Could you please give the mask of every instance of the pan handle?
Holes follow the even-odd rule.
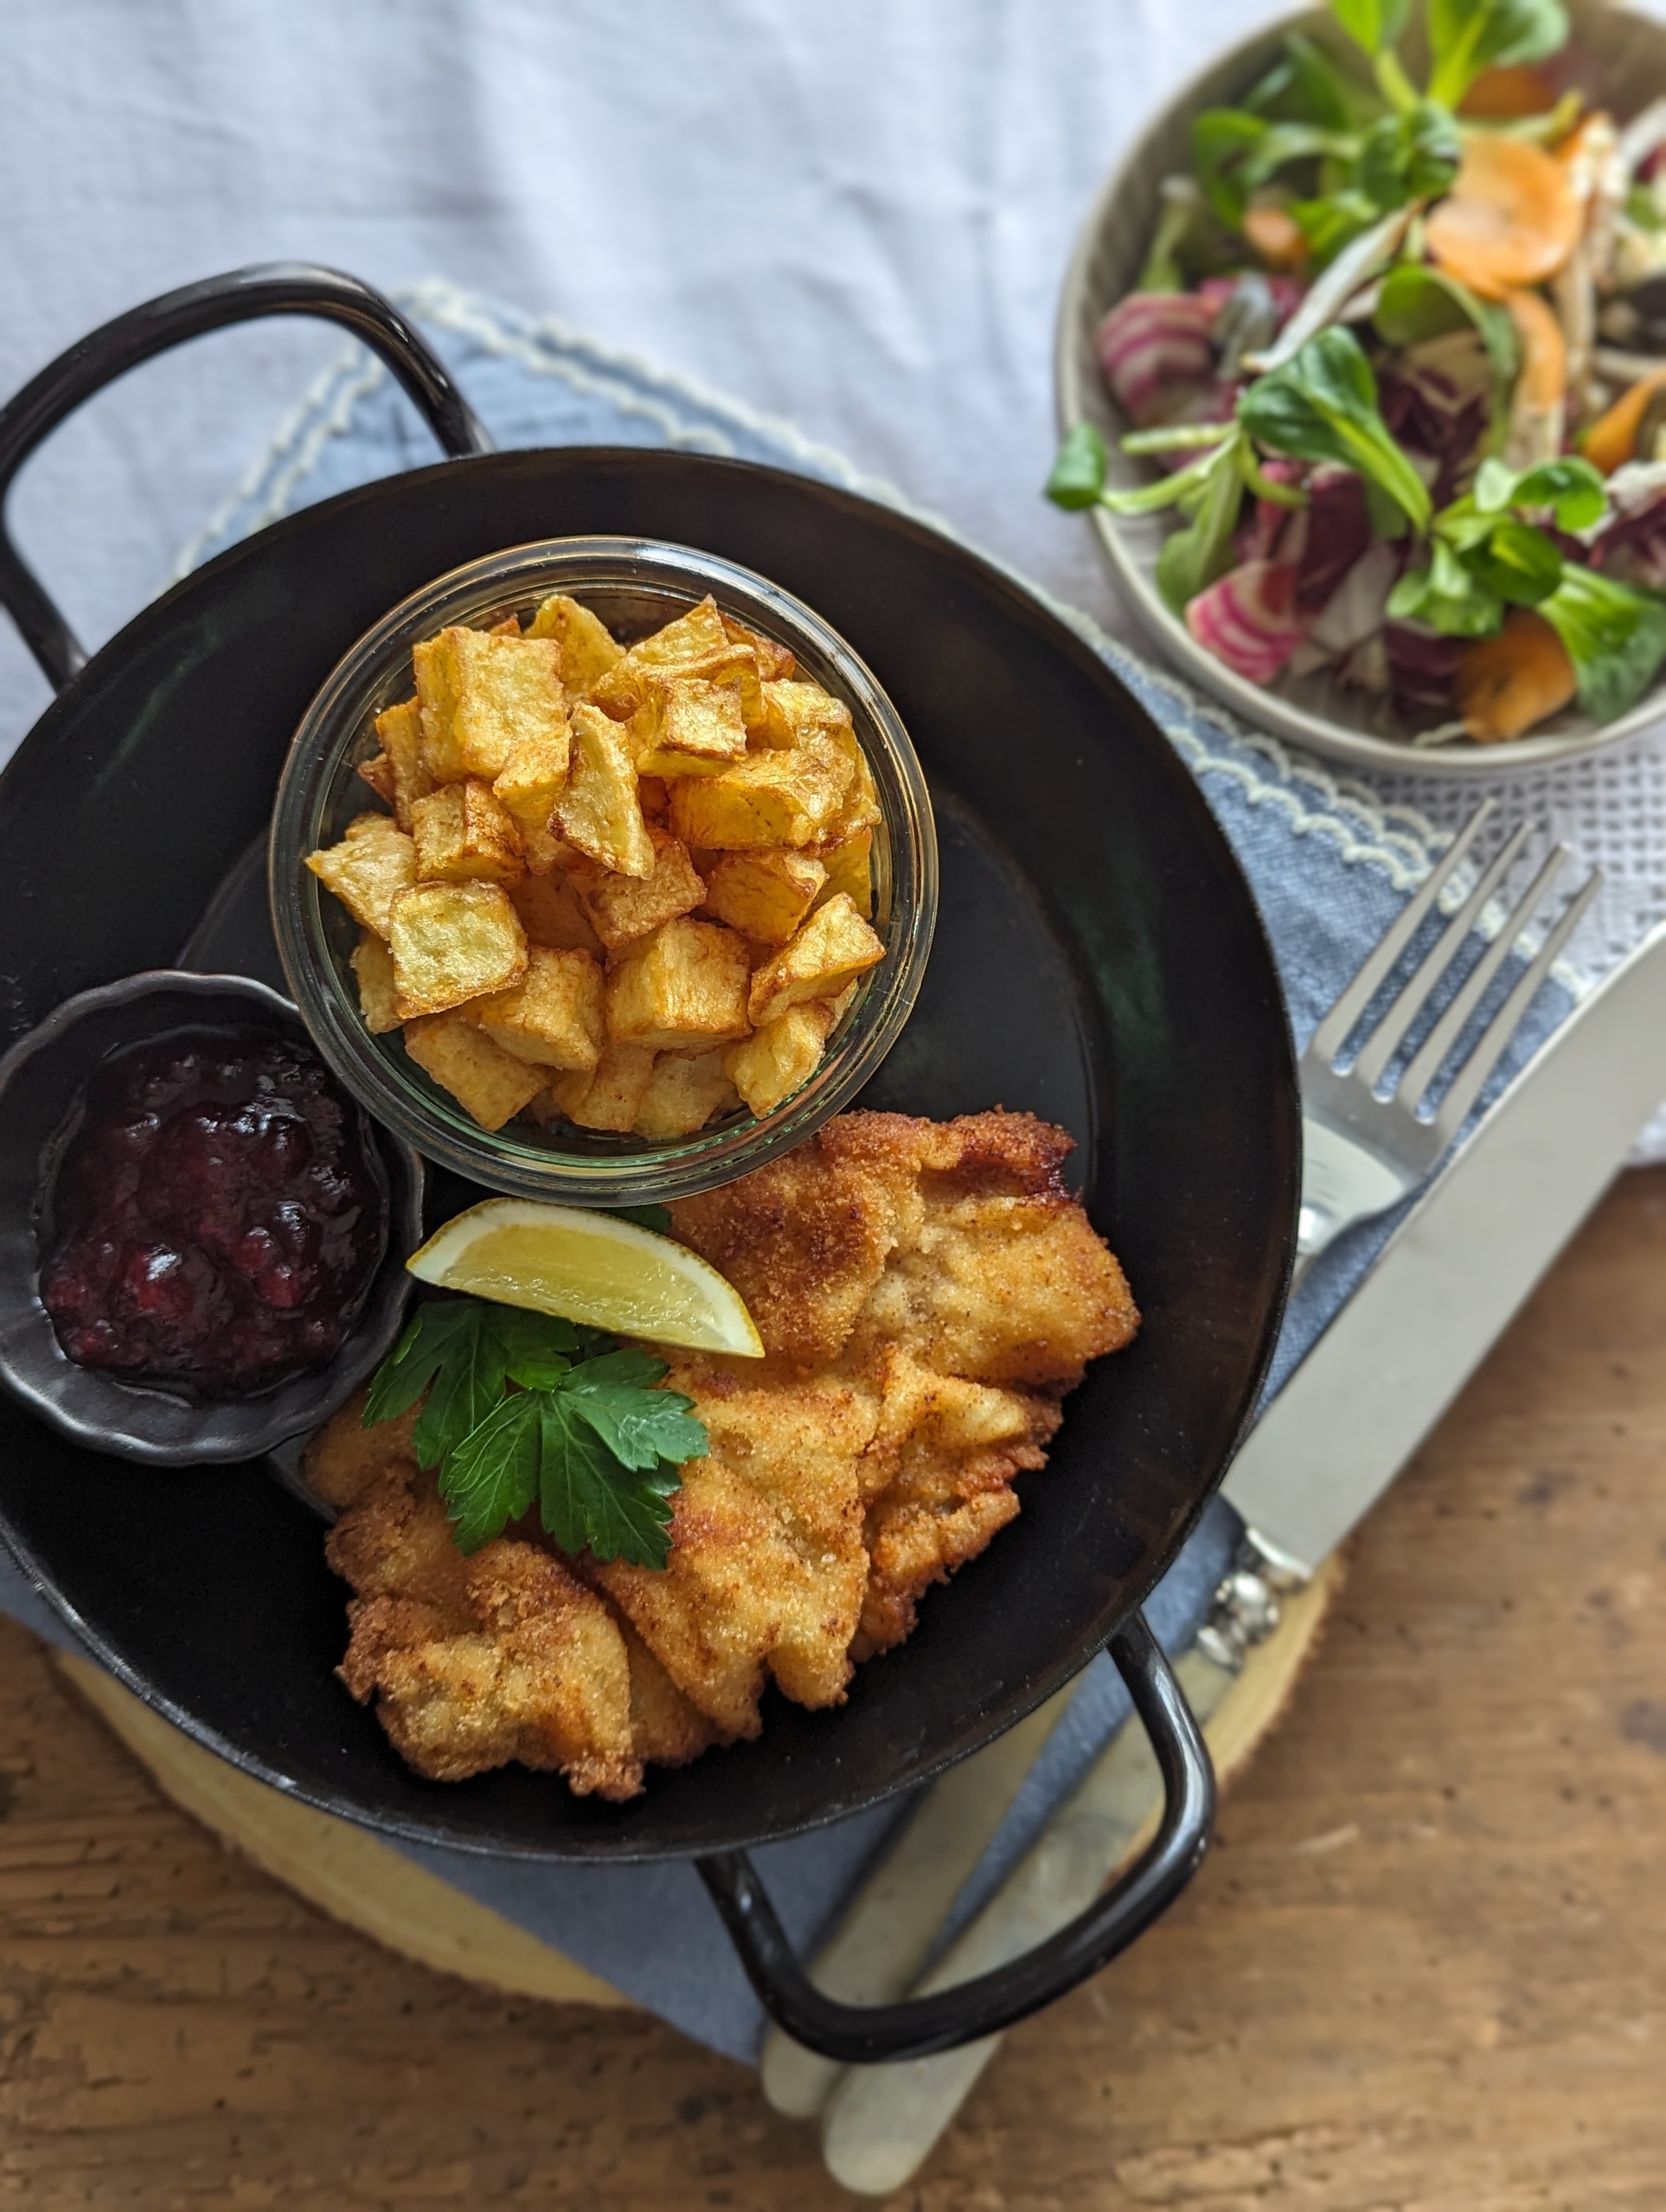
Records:
[[[14,547],[4,521],[4,506],[16,472],[43,439],[85,401],[122,374],[163,350],[213,330],[267,315],[305,314],[343,324],[380,356],[419,409],[448,456],[459,458],[490,452],[490,441],[441,363],[405,318],[384,296],[348,275],[302,262],[256,264],[187,285],[130,310],[88,335],[37,374],[0,413],[0,599],[56,691],[63,690],[88,658],[56,606]]]
[[[795,1954],[746,1852],[734,1850],[696,1862],[757,1994],[775,2022],[797,2043],[842,2064],[870,2064],[924,2058],[994,2034],[1050,2003],[1110,1962],[1158,1917],[1192,1876],[1207,1850],[1216,1798],[1213,1766],[1199,1729],[1165,1657],[1138,1610],[1111,1637],[1108,1647],[1153,1747],[1164,1782],[1164,1808],[1157,1835],[1133,1868],[1067,1926],[1011,1964],[928,1996],[869,2008],[832,2000],[815,1986]]]

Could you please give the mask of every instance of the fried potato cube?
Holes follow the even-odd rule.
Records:
[[[370,930],[363,930],[350,958],[356,978],[360,1007],[368,1028],[374,1035],[387,1032],[400,1026],[392,954],[384,940]]]
[[[598,939],[609,952],[617,952],[666,922],[689,913],[705,901],[706,888],[681,842],[650,824],[648,831],[656,858],[653,874],[643,879],[615,874],[587,863],[570,877]]]
[[[790,1007],[808,1000],[836,997],[854,979],[883,959],[885,945],[846,894],[836,895],[812,914],[796,935],[752,975],[747,1011],[753,1028],[761,1028]]]
[[[872,853],[873,830],[866,827],[836,844],[819,849],[818,857],[825,872],[825,883],[815,902],[822,905],[841,893],[848,895],[864,920],[871,919],[873,902]]]
[[[672,784],[669,820],[672,830],[690,846],[751,851],[779,847],[800,848],[828,834],[850,779],[849,764],[801,747],[792,750],[762,750],[738,762],[715,775],[679,777]]]
[[[511,613],[496,623],[488,626],[487,634],[495,636],[503,636],[520,637],[522,634],[520,621],[517,615]]]
[[[706,878],[706,905],[717,918],[755,941],[765,945],[783,945],[800,927],[827,879],[827,870],[820,861],[791,849],[782,848],[749,853],[725,854],[715,860]]]
[[[367,812],[352,819],[340,843],[307,855],[306,865],[342,902],[361,926],[386,939],[389,935],[390,911],[393,898],[414,884],[417,878],[415,843],[386,814]]]
[[[745,941],[727,927],[682,917],[668,921],[611,969],[607,979],[607,1028],[614,1042],[643,1043],[666,1049],[695,1049],[745,1037],[749,1027],[746,1007],[751,970]]]
[[[669,805],[669,790],[665,780],[656,776],[642,775],[639,770],[638,790],[639,805],[647,821],[663,824],[667,816]]]
[[[555,1103],[569,1121],[585,1128],[624,1133],[634,1128],[652,1073],[655,1055],[653,1047],[635,1043],[609,1043],[592,1073],[556,1075],[549,1086]]]
[[[740,1103],[719,1051],[697,1054],[658,1054],[634,1124],[635,1134],[662,1140],[692,1133],[703,1127],[716,1112],[733,1108]]]
[[[723,651],[730,642],[714,599],[710,594],[683,615],[631,646],[629,656],[642,667],[671,668]]]
[[[520,981],[526,970],[528,955],[525,932],[515,908],[500,885],[479,881],[423,884],[399,893],[390,912],[389,945],[393,958],[398,1009],[403,1020],[443,1012],[486,993],[502,991]]]
[[[506,884],[524,873],[525,862],[515,824],[488,783],[472,776],[461,782],[444,785],[416,802],[412,811],[418,882],[478,880]]]
[[[527,634],[531,638],[555,640],[559,648],[561,679],[570,699],[587,696],[595,683],[623,656],[623,650],[593,611],[563,594],[555,594],[541,604]]]
[[[712,680],[739,679],[749,693],[748,703],[757,718],[763,712],[761,684],[756,653],[749,645],[731,643],[713,600],[708,597],[689,613],[634,644],[593,690],[592,699],[618,720],[634,716],[648,700],[651,679],[656,675],[699,675]]]
[[[452,782],[472,775],[490,781],[502,773],[518,742],[539,733],[557,739],[565,720],[560,673],[560,647],[553,640],[496,635],[454,625],[413,648],[413,661],[421,704],[423,760],[436,782]]]
[[[545,1072],[503,1051],[465,1016],[457,1012],[444,1012],[405,1023],[404,1046],[410,1058],[453,1097],[483,1129],[495,1132],[526,1105],[543,1086]]]
[[[600,709],[586,703],[574,708],[571,722],[573,751],[570,777],[555,811],[552,825],[558,835],[607,870],[644,879],[654,872],[654,853],[638,802],[636,769],[625,731]]]
[[[589,952],[529,946],[526,975],[517,987],[472,1003],[469,1010],[486,1036],[511,1056],[544,1067],[587,1073],[594,1068],[605,1042],[604,981],[600,963]]]
[[[509,897],[522,921],[529,943],[559,950],[581,950],[599,954],[603,949],[572,882],[562,872],[540,876],[526,875],[508,887]]]
[[[519,739],[492,787],[495,795],[515,824],[527,866],[536,874],[547,874],[556,866],[560,848],[550,828],[554,808],[567,784],[569,771],[570,732],[563,716],[558,735],[539,731]]]
[[[791,1006],[757,1030],[750,1039],[726,1049],[722,1063],[741,1098],[754,1115],[765,1115],[809,1079],[824,1057],[826,1042],[837,1018],[837,1010],[832,1000],[820,1000]]]
[[[805,741],[812,752],[848,762],[851,775],[827,835],[827,842],[842,842],[878,825],[883,818],[876,787],[866,754],[850,730],[834,730],[813,734]]]
[[[669,778],[698,770],[708,763],[721,765],[745,757],[747,737],[739,683],[680,676],[651,678],[646,706],[630,725],[640,746],[636,756],[638,772]],[[653,732],[644,745],[638,725],[646,722]]]
[[[422,757],[422,723],[420,699],[414,698],[391,707],[377,716],[374,726],[383,754],[389,764],[393,787],[390,802],[399,827],[409,833],[412,826],[411,810],[416,801],[434,788],[434,781]]]
[[[385,753],[379,753],[358,763],[356,772],[359,777],[383,802],[392,811],[395,802],[395,784],[392,765]]]
[[[725,635],[732,644],[750,645],[756,655],[761,680],[765,683],[789,679],[793,676],[796,665],[794,654],[787,648],[729,616],[721,616]]]
[[[793,750],[812,732],[852,730],[850,709],[814,684],[796,680],[773,680],[763,684],[763,741],[775,749]]]

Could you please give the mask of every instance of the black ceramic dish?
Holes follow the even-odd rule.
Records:
[[[860,1670],[844,1708],[812,1715],[771,1694],[761,1740],[654,1777],[634,1803],[609,1807],[517,1769],[443,1787],[413,1776],[331,1677],[344,1644],[343,1589],[323,1565],[317,1522],[258,1466],[148,1481],[66,1445],[13,1403],[0,1404],[0,1528],[27,1568],[125,1681],[200,1741],[308,1802],[398,1836],[537,1859],[696,1856],[769,2010],[800,2039],[847,2061],[923,2053],[987,2033],[1055,1996],[1132,1940],[1185,1881],[1207,1839],[1207,1756],[1138,1612],[1217,1485],[1254,1403],[1277,1328],[1292,1244],[1300,1143],[1293,1061],[1275,973],[1247,887],[1196,787],[1163,736],[1090,648],[1004,575],[957,544],[885,508],[780,471],[678,453],[576,449],[484,455],[441,369],[374,295],[321,271],[250,272],[138,310],[47,371],[0,418],[0,489],[36,440],[102,380],[179,337],[253,312],[318,311],[350,320],[392,362],[457,459],[339,496],[269,528],[173,588],[72,676],[0,782],[0,939],[8,948],[0,1021],[15,1036],[69,993],[174,956],[265,820],[289,737],[335,660],[390,606],[424,581],[483,553],[558,532],[667,538],[741,562],[803,598],[849,640],[895,700],[933,782],[943,872],[937,944],[915,1017],[862,1102],[939,1116],[1004,1103],[1071,1127],[1090,1209],[1123,1259],[1146,1317],[1141,1336],[1073,1395],[1049,1471],[1025,1481],[1023,1517],[927,1604],[908,1645]],[[935,1998],[864,2012],[819,1997],[792,1960],[743,1850],[891,1797],[987,1744],[1109,1645],[1134,1690],[1170,1788],[1162,1832],[1139,1866],[1065,1933],[1018,1965]],[[73,641],[7,548],[0,590],[57,680],[73,675]]]
[[[398,1333],[412,1285],[402,1262],[422,1233],[423,1170],[421,1157],[391,1132],[370,1124],[387,1206],[385,1253],[350,1334],[330,1364],[252,1399],[196,1405],[170,1392],[135,1389],[64,1358],[36,1291],[39,1266],[35,1213],[43,1162],[87,1078],[111,1051],[183,1029],[256,1029],[307,1038],[295,1006],[264,983],[238,974],[145,972],[66,1000],[0,1059],[0,1376],[70,1442],[162,1467],[245,1462],[318,1425],[342,1405],[390,1350]]]

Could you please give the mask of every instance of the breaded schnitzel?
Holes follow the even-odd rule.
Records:
[[[924,1589],[979,1553],[1019,1509],[1013,1478],[1038,1469],[1085,1362],[1127,1344],[1139,1319],[1121,1268],[1061,1179],[1071,1139],[1029,1115],[992,1111],[943,1123],[860,1111],[838,1117],[795,1152],[727,1187],[672,1206],[673,1233],[728,1277],[748,1303],[767,1352],[763,1361],[668,1352],[667,1387],[687,1393],[710,1435],[709,1455],[684,1466],[665,1570],[562,1555],[531,1516],[470,1558],[455,1548],[435,1483],[410,1457],[410,1419],[363,1431],[350,1405],[312,1440],[304,1471],[318,1495],[340,1509],[327,1556],[355,1589],[344,1681],[361,1702],[374,1698],[392,1741],[416,1769],[438,1779],[461,1778],[509,1759],[561,1771],[579,1794],[635,1795],[646,1762],[681,1763],[714,1743],[756,1735],[767,1680],[806,1707],[840,1703],[854,1664],[903,1640]]]

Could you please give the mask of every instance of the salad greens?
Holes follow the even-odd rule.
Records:
[[[1666,662],[1666,434],[1659,394],[1666,377],[1666,100],[1623,128],[1566,81],[1535,70],[1569,39],[1564,0],[1423,0],[1422,40],[1409,40],[1414,0],[1329,0],[1338,38],[1291,34],[1239,100],[1193,118],[1189,174],[1167,177],[1139,287],[1107,313],[1094,336],[1104,380],[1128,428],[1121,452],[1159,463],[1147,482],[1114,483],[1101,433],[1079,422],[1061,444],[1047,492],[1063,508],[1175,517],[1155,562],[1156,589],[1207,653],[1260,688],[1326,669],[1337,684],[1377,693],[1427,741],[1515,738],[1573,700],[1600,721],[1634,705]]]
[[[424,1302],[372,1381],[362,1422],[367,1427],[399,1417],[428,1393],[411,1438],[418,1465],[435,1469],[459,1548],[473,1553],[538,1504],[544,1527],[563,1548],[661,1569],[669,1556],[672,1508],[684,1461],[706,1455],[708,1440],[688,1397],[659,1387],[668,1370],[662,1360],[562,1319],[468,1297]]]

